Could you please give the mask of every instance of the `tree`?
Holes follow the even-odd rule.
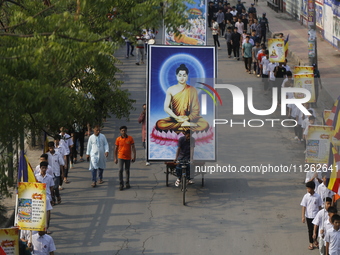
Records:
[[[116,73],[121,72],[117,67],[118,60],[114,57],[114,53],[123,43],[122,35],[128,36],[132,39],[134,35],[139,35],[143,28],[159,28],[164,18],[164,24],[175,31],[178,25],[186,23],[182,15],[185,5],[181,0],[168,0],[169,7],[165,13],[163,2],[159,0],[100,0],[96,1],[86,0],[46,0],[42,1],[22,0],[0,0],[0,114],[2,121],[0,128],[0,192],[8,193],[7,187],[13,185],[13,175],[10,170],[10,177],[5,174],[10,168],[13,157],[13,144],[17,143],[21,134],[30,130],[34,132],[45,130],[52,133],[62,126],[68,125],[74,121],[85,123],[101,122],[103,116],[108,116],[112,115],[118,118],[128,118],[134,102],[128,91],[121,88],[122,82],[115,78]]]

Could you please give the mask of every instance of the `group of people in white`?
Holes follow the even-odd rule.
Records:
[[[63,190],[62,183],[70,183],[67,178],[69,169],[71,165],[70,157],[72,149],[74,145],[72,137],[66,133],[66,129],[62,127],[59,134],[54,137],[54,141],[50,141],[48,144],[48,152],[44,153],[40,156],[40,163],[34,170],[34,174],[37,182],[44,183],[46,184],[46,217],[47,231],[35,231],[21,230],[20,235],[20,240],[28,245],[34,254],[48,254],[53,255],[56,249],[53,238],[48,234],[52,234],[49,230],[51,214],[54,205],[61,204],[61,196],[60,191]],[[80,161],[85,161],[81,156]]]
[[[314,172],[308,172],[306,178],[306,184],[307,192],[304,196],[301,202],[302,210],[302,222],[307,223],[309,242],[308,250],[312,250],[316,248],[319,249],[321,255],[336,255],[340,254],[340,233],[339,229],[340,225],[340,216],[337,209],[334,192],[327,188],[326,183],[327,177],[325,172],[320,177],[320,173]]]

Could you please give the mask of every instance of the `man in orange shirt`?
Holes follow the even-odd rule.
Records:
[[[114,161],[117,165],[118,162],[119,172],[120,190],[124,190],[123,173],[123,168],[125,164],[126,180],[126,189],[130,188],[129,180],[130,176],[130,161],[135,162],[136,156],[136,152],[134,143],[134,139],[130,136],[127,135],[127,127],[125,126],[121,126],[120,129],[120,134],[121,134],[116,140],[115,144],[114,157]],[[132,158],[131,152],[133,152],[133,156]]]

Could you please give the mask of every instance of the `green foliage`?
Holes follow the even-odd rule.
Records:
[[[128,90],[121,90],[122,82],[115,78],[116,73],[120,72],[116,66],[118,62],[113,53],[124,43],[122,35],[128,36],[132,39],[134,35],[138,35],[145,28],[159,28],[164,18],[164,24],[175,31],[179,25],[186,23],[182,15],[185,6],[182,0],[168,0],[165,5],[161,0],[48,0],[41,1],[23,0],[0,0],[0,114],[2,121],[0,128],[0,148],[5,148],[10,144],[16,144],[23,130],[40,130],[55,131],[59,126],[66,126],[76,120],[80,123],[99,123],[104,116],[114,116],[118,118],[128,118],[134,102],[130,97]],[[6,150],[2,150],[2,161],[0,158],[0,191],[7,192],[7,188],[14,182],[5,176],[8,157],[4,157]],[[108,19],[108,14],[113,15],[112,20]]]

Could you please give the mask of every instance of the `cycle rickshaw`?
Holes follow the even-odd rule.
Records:
[[[187,184],[186,168],[190,165],[191,169],[191,173],[193,172],[192,170],[195,169],[195,166],[202,166],[206,163],[204,162],[195,162],[192,164],[187,160],[181,160],[177,162],[165,162],[166,166],[166,173],[165,171],[166,177],[166,186],[169,186],[169,176],[170,174],[177,177],[177,175],[176,168],[179,164],[182,169],[182,174],[180,187],[183,194],[183,205],[185,205],[186,198]],[[198,174],[202,174],[201,181],[202,181],[201,186],[204,187],[204,173],[202,172]],[[194,171],[194,173],[192,173],[196,176]]]

